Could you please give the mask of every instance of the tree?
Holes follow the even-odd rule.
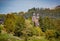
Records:
[[[5,18],[4,24],[7,31],[7,32],[11,33],[9,32],[14,32],[15,28],[15,18],[14,14],[7,14]]]
[[[16,27],[14,32],[15,34],[13,35],[17,36],[21,36],[22,34],[22,32],[21,31],[26,27],[24,26],[25,24],[24,25],[25,21],[24,17],[20,15],[16,15],[16,21],[15,19],[16,23],[16,26],[14,27]]]

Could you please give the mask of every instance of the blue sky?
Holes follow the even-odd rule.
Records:
[[[0,12],[1,14],[13,12],[17,12],[24,11],[24,12],[29,11],[27,10],[34,7],[37,8],[52,8],[58,5],[60,5],[60,0],[0,0]]]

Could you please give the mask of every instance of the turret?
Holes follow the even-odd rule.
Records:
[[[39,20],[38,22],[39,18],[39,14],[35,15],[37,14],[33,13],[32,20],[33,21],[35,26],[39,26]]]

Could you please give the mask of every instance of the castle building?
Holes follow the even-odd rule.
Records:
[[[32,20],[33,21],[35,26],[39,26],[39,14],[37,14],[33,13]]]

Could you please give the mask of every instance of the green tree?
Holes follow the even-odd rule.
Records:
[[[26,27],[24,25],[25,21],[24,17],[20,15],[16,15],[16,21],[15,19],[16,23],[16,26],[14,27],[16,27],[14,32],[15,34],[13,35],[18,36],[22,35],[22,32],[21,31]]]
[[[14,32],[15,28],[15,18],[14,14],[7,14],[5,18],[4,24],[7,31],[7,32],[11,33],[9,32]]]

